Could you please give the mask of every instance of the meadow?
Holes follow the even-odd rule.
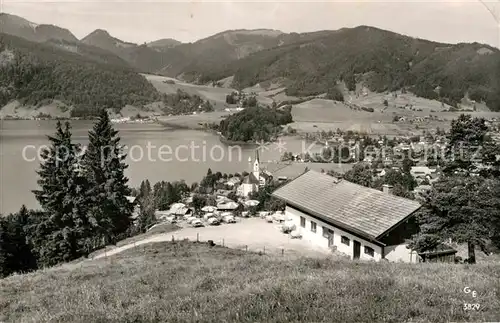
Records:
[[[71,269],[47,269],[24,275],[16,275],[0,280],[0,321],[11,322],[302,322],[423,322],[500,321],[500,266],[492,264],[463,265],[445,264],[416,264],[360,262],[334,258],[280,257],[253,253],[200,243],[180,241],[144,245],[107,258],[84,263]],[[463,310],[466,303],[479,304],[479,310]],[[464,292],[465,286],[477,292],[476,298]]]
[[[422,134],[424,130],[434,130],[438,127],[442,129],[448,129],[451,120],[456,119],[461,112],[448,112],[449,106],[438,101],[418,97],[410,93],[404,93],[398,92],[396,98],[392,94],[371,92],[365,89],[366,95],[355,95],[345,91],[344,96],[346,103],[317,98],[293,105],[292,113],[294,122],[290,126],[299,132],[336,131],[336,130],[364,132],[373,135],[390,135],[398,136]],[[231,78],[221,80],[222,87],[214,87],[210,85],[196,85],[183,82],[179,80],[161,76],[151,75],[144,75],[161,93],[175,93],[178,88],[190,94],[195,94],[210,101],[214,106],[216,113],[206,114],[194,117],[188,116],[178,116],[167,118],[170,125],[175,126],[193,128],[199,128],[200,124],[214,122],[218,123],[225,116],[224,109],[236,107],[226,104],[225,97],[233,91],[229,86]],[[254,93],[261,104],[272,104],[273,100],[277,103],[290,100],[299,100],[300,98],[286,95],[285,88],[278,83],[258,84],[242,90],[247,93]],[[491,112],[479,103],[477,112],[464,112],[477,117],[492,118],[500,118],[500,112]],[[433,116],[433,119],[415,124],[411,121],[405,122],[393,122],[394,116],[405,117],[409,120],[419,117]],[[374,112],[351,109],[347,103],[374,109]],[[413,107],[415,111],[401,108],[407,105]],[[387,100],[388,106],[384,107],[383,100]],[[164,83],[165,80],[170,80],[175,83]]]

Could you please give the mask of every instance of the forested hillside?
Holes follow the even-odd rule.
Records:
[[[217,80],[224,77],[229,73],[226,67],[229,63],[245,57],[255,52],[307,39],[313,39],[328,32],[320,32],[299,34],[295,33],[286,34],[276,30],[259,29],[255,30],[233,30],[225,31],[193,43],[181,44],[173,40],[161,40],[144,45],[138,45],[126,42],[111,36],[108,32],[98,29],[82,39],[82,43],[99,47],[114,53],[142,71],[151,72],[174,77],[178,77],[191,82],[204,83],[210,80]]]
[[[79,41],[67,30],[55,26],[35,24],[20,17],[5,14],[0,17],[0,29],[5,29],[8,33],[33,41],[55,43],[66,51],[78,53],[96,62],[122,66],[129,65],[138,71],[165,75],[200,84],[215,82],[233,75],[233,87],[241,89],[266,81],[279,81],[286,89],[286,94],[293,96],[308,96],[331,92],[339,81],[344,81],[350,91],[356,89],[356,84],[362,83],[375,92],[380,92],[404,89],[426,98],[438,100],[450,105],[456,105],[464,97],[480,102],[484,101],[491,110],[500,111],[500,51],[490,46],[476,43],[468,44],[445,44],[410,37],[368,26],[362,26],[331,31],[321,31],[306,33],[284,33],[280,31],[266,29],[225,31],[193,43],[181,44],[171,38],[140,45],[117,39],[104,30],[98,29]],[[144,89],[137,93],[141,97]],[[38,50],[33,55],[38,56]]]
[[[231,75],[233,75],[238,66],[238,62],[252,54],[286,45],[315,39],[331,32],[329,31],[322,31],[302,34],[294,33],[287,34],[279,31],[262,29],[264,30],[242,30],[226,31],[196,42],[192,44],[184,44],[176,47],[166,52],[165,59],[170,63],[162,71],[163,74],[174,76],[181,75],[184,80],[203,84],[212,81],[216,81]],[[170,61],[175,60],[175,65]]]
[[[0,32],[24,38],[31,41],[38,42],[44,42],[50,40],[65,40],[74,42],[78,40],[69,30],[52,25],[44,24],[40,25],[29,21],[21,17],[0,12]]]
[[[76,42],[61,40],[51,40],[46,43],[52,45],[54,45],[63,50],[78,54],[90,60],[97,61],[95,62],[108,64],[127,69],[134,69],[131,65],[123,59],[109,51],[102,49],[98,47],[87,45],[80,42]]]
[[[275,79],[286,79],[287,95],[304,96],[325,93],[339,81],[345,81],[349,89],[354,90],[356,82],[363,81],[373,91],[397,90],[404,87],[422,97],[439,99],[452,105],[457,103],[467,93],[475,101],[485,101],[491,109],[500,111],[500,51],[489,46],[475,43],[452,45],[433,42],[409,37],[371,27],[362,26],[323,34],[319,37],[299,41],[295,43],[257,52],[245,58],[224,66],[214,66],[212,71],[206,73],[205,80],[219,78],[221,74],[234,75],[233,87],[243,88],[265,81]]]
[[[183,44],[182,43],[174,39],[169,38],[165,38],[147,43],[147,47],[152,48],[158,51],[164,51],[170,48],[172,48],[181,44]]]
[[[125,67],[119,58],[111,58],[110,54],[102,52],[100,56],[95,52],[94,58],[57,48],[49,44],[33,43],[20,38],[0,33],[0,107],[12,100],[18,100],[25,104],[36,105],[49,100],[56,99],[75,106],[74,115],[78,116],[95,115],[99,109],[104,107],[118,110],[127,104],[136,105],[143,105],[160,99],[159,94],[147,80],[129,68]],[[115,63],[110,64],[110,60]]]

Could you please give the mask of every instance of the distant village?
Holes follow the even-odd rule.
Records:
[[[316,142],[323,145],[320,152],[314,154],[286,152],[281,157],[281,162],[295,162],[307,164],[322,163],[325,171],[329,167],[323,163],[354,165],[352,164],[364,164],[369,165],[373,172],[373,180],[384,177],[389,170],[400,172],[405,171],[404,156],[408,156],[412,162],[408,170],[418,185],[413,192],[417,197],[431,188],[431,184],[439,179],[440,173],[439,159],[444,156],[449,140],[445,131],[438,128],[433,131],[424,131],[424,135],[408,136],[395,136],[390,139],[386,136],[380,136],[376,139],[370,137],[365,134],[351,131],[344,132],[339,129],[337,132],[329,131],[302,134],[302,138],[310,142]],[[500,121],[493,120],[484,122],[490,129],[489,136],[496,142],[500,144]],[[333,158],[336,152],[338,158]]]

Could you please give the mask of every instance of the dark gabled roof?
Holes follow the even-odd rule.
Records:
[[[422,255],[428,256],[436,256],[444,254],[453,254],[457,253],[457,250],[443,243],[439,243],[439,244],[432,248],[431,249],[423,250],[417,254],[424,256]]]
[[[285,201],[292,206],[334,225],[360,235],[371,240],[378,240],[387,232],[420,208],[420,204],[415,201],[400,197],[362,186],[324,174],[314,171],[308,171],[291,182],[276,190],[272,195]]]
[[[247,176],[246,176],[243,183],[248,184],[260,184],[259,178],[258,180],[253,173],[251,173]]]

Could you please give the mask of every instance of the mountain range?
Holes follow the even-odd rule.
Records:
[[[331,31],[321,31],[306,33],[289,33],[268,29],[246,30],[229,30],[192,43],[182,43],[172,39],[163,39],[143,44],[135,44],[115,38],[105,30],[97,29],[79,41],[68,29],[50,25],[38,25],[23,18],[7,14],[0,14],[0,32],[77,54],[97,63],[111,64],[124,69],[168,76],[199,84],[214,83],[229,76],[234,76],[232,86],[239,89],[270,81],[279,82],[289,95],[305,96],[328,92],[340,82],[344,82],[351,91],[360,81],[374,91],[409,90],[420,96],[440,100],[453,106],[465,96],[477,101],[483,101],[493,110],[500,111],[500,52],[497,48],[477,43],[446,44],[419,39],[368,26],[362,26]]]

